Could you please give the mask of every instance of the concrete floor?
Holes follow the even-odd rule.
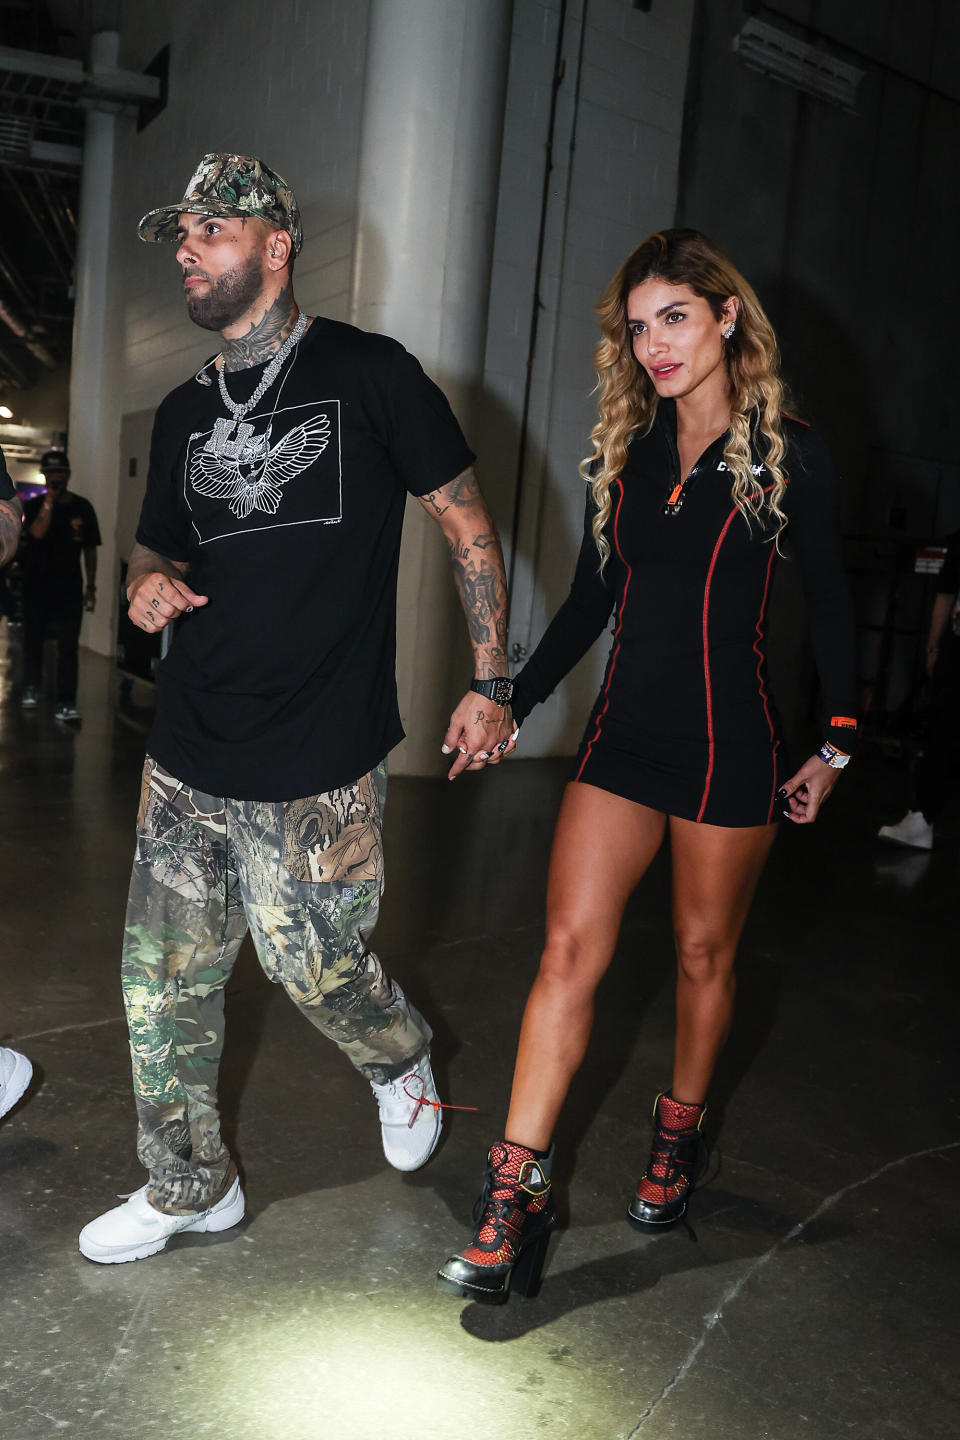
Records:
[[[645,1152],[652,1095],[669,1078],[672,968],[665,865],[658,864],[633,901],[614,967],[600,994],[595,1041],[557,1136],[559,1193],[567,1225],[554,1241],[540,1298],[491,1310],[435,1293],[435,1264],[465,1236],[487,1145],[500,1131],[520,1010],[539,955],[545,860],[566,764],[526,761],[456,783],[393,780],[387,812],[388,889],[377,949],[435,1024],[440,1093],[481,1113],[451,1113],[442,1147],[425,1171],[403,1178],[383,1163],[371,1092],[263,977],[246,947],[231,987],[223,1088],[226,1126],[243,1171],[249,1216],[223,1236],[180,1236],[152,1260],[102,1269],[81,1259],[74,1241],[81,1224],[141,1184],[116,969],[147,713],[119,707],[107,662],[84,656],[81,730],[55,726],[51,704],[22,715],[10,655],[0,656],[0,1038],[32,1056],[38,1081],[0,1128],[0,1241],[4,1294],[0,1335],[0,1434],[7,1440],[54,1436],[251,1440],[446,1440],[471,1434],[515,1440],[561,1434],[592,1440],[876,1440],[957,1436],[957,1180],[960,1167],[954,990],[960,852],[950,841],[930,856],[877,847],[874,827],[904,808],[905,777],[867,754],[813,832],[788,831],[778,841],[742,947],[740,1011],[711,1105],[712,1180],[690,1207],[696,1242],[681,1230],[649,1239],[629,1229],[623,1212]]]

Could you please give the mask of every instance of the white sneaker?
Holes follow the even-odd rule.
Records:
[[[370,1083],[378,1103],[384,1154],[391,1165],[402,1171],[413,1171],[425,1164],[436,1148],[442,1127],[441,1110],[428,1055],[424,1055],[403,1076],[384,1084]]]
[[[125,1203],[106,1212],[85,1226],[79,1236],[79,1250],[89,1260],[104,1264],[121,1263],[148,1257],[163,1249],[171,1236],[181,1232],[216,1232],[231,1228],[243,1218],[245,1207],[244,1196],[237,1178],[224,1196],[209,1208],[196,1214],[173,1215],[157,1210],[146,1198],[146,1185],[129,1197]]]
[[[881,827],[878,832],[878,837],[904,845],[926,850],[933,849],[934,828],[925,818],[922,812],[910,810],[899,823]]]
[[[22,708],[35,708],[39,702],[39,696],[36,688],[28,686],[23,691],[21,699],[21,704]]]
[[[73,722],[81,719],[81,714],[74,704],[63,703],[58,705],[55,711],[54,718],[59,721],[68,722]]]
[[[0,1116],[4,1115],[21,1099],[32,1078],[33,1068],[29,1059],[15,1050],[0,1047]]]

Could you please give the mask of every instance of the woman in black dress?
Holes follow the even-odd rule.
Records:
[[[595,990],[612,958],[626,901],[670,831],[677,970],[675,1054],[671,1088],[655,1098],[653,1148],[627,1212],[637,1227],[658,1233],[682,1217],[695,1175],[707,1089],[732,1019],[736,947],[781,815],[798,825],[812,823],[847,762],[855,729],[854,620],[841,559],[833,467],[817,431],[783,414],[775,335],[751,287],[714,243],[693,230],[669,230],[647,239],[617,272],[597,308],[603,335],[597,354],[601,416],[592,433],[593,454],[582,466],[588,489],[583,543],[570,595],[516,681],[512,710],[518,723],[547,696],[616,616],[609,661],[558,816],[548,882],[546,946],[524,1015],[504,1139],[491,1147],[473,1240],[438,1271],[440,1288],[487,1303],[503,1302],[512,1287],[534,1294],[555,1212],[550,1191],[551,1136],[573,1076],[582,1061],[591,1031]],[[780,724],[766,678],[765,618],[772,574],[782,550],[799,565],[825,711],[823,747],[792,774],[786,764]]]

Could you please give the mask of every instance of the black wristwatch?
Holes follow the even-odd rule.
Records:
[[[497,677],[488,679],[473,679],[470,686],[471,691],[475,692],[503,707],[510,705],[514,694],[515,682],[508,677]]]

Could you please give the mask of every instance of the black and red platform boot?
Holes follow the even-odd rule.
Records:
[[[705,1105],[677,1103],[667,1091],[657,1095],[653,1115],[653,1136],[650,1157],[628,1209],[628,1218],[633,1225],[644,1231],[657,1233],[677,1223],[685,1213],[688,1198],[698,1177],[704,1153],[701,1126],[705,1111]]]
[[[541,1272],[551,1231],[558,1219],[551,1192],[550,1169],[552,1153],[541,1159],[530,1149],[505,1141],[494,1144],[488,1154],[484,1185],[472,1212],[477,1231],[465,1250],[446,1259],[436,1275],[439,1290],[486,1304],[504,1304],[513,1291],[531,1299],[539,1292]]]

